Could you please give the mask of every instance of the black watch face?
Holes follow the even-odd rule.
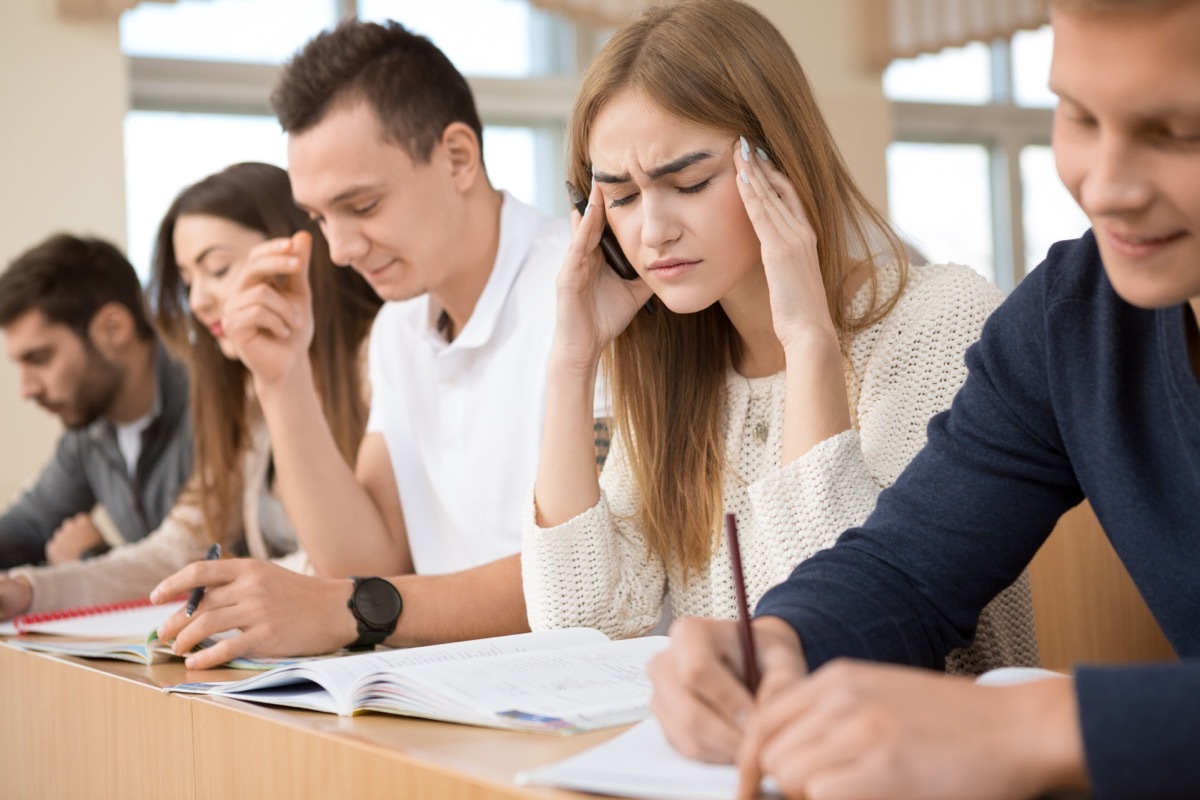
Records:
[[[367,624],[378,627],[385,627],[391,625],[399,615],[402,607],[398,591],[387,581],[380,579],[361,581],[355,591],[354,606],[359,615]]]

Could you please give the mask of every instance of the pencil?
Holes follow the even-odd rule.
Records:
[[[747,601],[743,568],[740,553],[735,515],[727,512],[724,516],[726,535],[730,553],[731,564],[735,587],[738,618],[737,617],[740,646],[743,658],[745,683],[752,695],[756,692],[759,682],[759,675],[753,631]]]

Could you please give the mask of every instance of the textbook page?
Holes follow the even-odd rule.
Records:
[[[407,668],[465,659],[476,659],[516,652],[553,649],[609,641],[603,633],[591,629],[571,628],[423,647],[366,653],[283,667],[237,682],[186,683],[164,688],[169,692],[221,694],[257,702],[291,706],[347,715],[353,713],[356,688],[378,675]]]
[[[573,757],[536,769],[520,773],[516,777],[518,784],[552,786],[588,792],[652,800],[732,800],[737,797],[738,774],[735,766],[711,764],[690,759],[678,754],[668,743],[657,720],[650,717],[623,734]],[[776,785],[768,779],[762,787],[763,796],[774,798]]]
[[[364,687],[356,701],[358,709],[393,711],[451,721],[546,732],[569,733],[639,721],[647,714],[652,687],[645,671],[650,658],[668,645],[667,637],[645,637],[566,648],[519,653],[424,666],[380,676]]]

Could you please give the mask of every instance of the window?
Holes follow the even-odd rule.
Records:
[[[884,89],[895,111],[895,141],[888,153],[889,204],[893,221],[912,244],[934,261],[966,262],[1008,291],[1043,258],[1050,243],[1081,235],[1089,224],[1058,180],[1049,146],[1055,97],[1047,89],[1052,38],[1049,26],[1039,30],[1018,32],[1010,41],[978,43],[912,59],[896,60],[884,74]]]
[[[280,64],[315,33],[333,24],[337,17],[337,0],[178,0],[172,5],[141,3],[133,10],[122,15],[120,29],[122,51],[130,56]]]
[[[286,166],[285,140],[266,102],[282,63],[315,34],[348,13],[376,21],[392,17],[432,39],[470,80],[484,124],[484,153],[491,183],[553,215],[566,212],[562,186],[562,131],[574,94],[579,68],[574,27],[519,0],[239,0],[180,0],[170,5],[142,3],[121,17],[121,47],[131,57],[132,99],[126,122],[127,225],[129,257],[144,278],[148,275],[154,232],[171,199],[185,186],[234,162],[256,160]]]
[[[892,221],[906,241],[931,263],[959,263],[972,267],[991,281],[995,282],[993,235],[990,217],[990,199],[987,191],[989,154],[984,146],[972,144],[944,144],[895,142],[888,149],[888,187]]]

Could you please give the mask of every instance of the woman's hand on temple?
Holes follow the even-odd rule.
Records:
[[[607,265],[599,243],[605,224],[603,199],[598,187],[592,186],[587,209],[582,216],[573,213],[574,231],[556,282],[557,304],[557,318],[554,342],[554,363],[593,372],[600,353],[627,325],[652,293],[641,279],[630,281],[623,280]]]
[[[815,332],[836,342],[836,333],[831,319],[817,251],[817,236],[795,188],[761,148],[753,146],[740,136],[732,153],[739,176],[739,189],[749,217],[761,244],[763,264],[769,289],[771,308],[776,334],[786,350],[795,342],[804,340]]]

